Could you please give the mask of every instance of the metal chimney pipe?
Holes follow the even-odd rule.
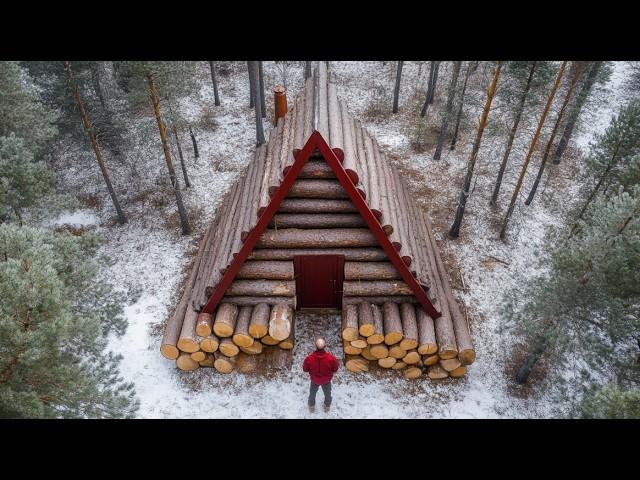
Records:
[[[288,110],[286,93],[286,89],[281,86],[276,86],[273,90],[274,96],[275,114],[274,125],[277,125],[278,119],[285,116]]]

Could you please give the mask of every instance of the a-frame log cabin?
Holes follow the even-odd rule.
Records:
[[[431,379],[463,375],[475,358],[468,325],[454,297],[425,211],[420,207],[402,177],[372,136],[348,114],[345,104],[338,99],[335,85],[329,81],[326,65],[322,61],[289,110],[271,131],[268,143],[257,148],[255,156],[225,196],[201,244],[180,301],[166,328],[160,352],[186,371],[209,365],[223,372],[231,371],[238,360],[270,350],[290,353],[293,346],[295,310],[316,308],[342,310],[342,331],[347,369],[366,372],[370,360],[385,368],[404,369],[406,378],[416,378],[426,372]]]

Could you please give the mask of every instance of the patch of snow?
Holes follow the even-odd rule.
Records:
[[[67,225],[77,227],[96,225],[100,220],[92,210],[84,209],[82,210],[77,210],[73,212],[66,212],[62,214],[55,219],[47,223],[48,226],[58,226]]]

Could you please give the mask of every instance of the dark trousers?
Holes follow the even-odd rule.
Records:
[[[310,384],[310,391],[308,401],[308,406],[314,406],[315,402],[316,394],[320,386],[322,388],[324,395],[324,402],[325,406],[330,406],[332,401],[331,392],[331,382],[322,385],[318,385],[311,381]]]

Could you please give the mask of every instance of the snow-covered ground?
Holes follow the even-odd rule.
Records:
[[[184,195],[190,211],[198,213],[197,231],[192,237],[179,236],[179,225],[166,226],[166,216],[176,210],[173,201],[161,206],[147,201],[135,208],[122,204],[131,219],[125,226],[113,226],[111,207],[106,197],[96,213],[101,220],[95,230],[107,239],[101,252],[111,257],[115,263],[103,274],[122,290],[141,292],[135,303],[125,308],[129,326],[125,336],[111,339],[111,348],[124,356],[121,369],[124,378],[134,382],[141,402],[140,417],[211,418],[399,418],[476,418],[549,416],[553,405],[542,395],[514,396],[509,388],[506,363],[515,339],[502,328],[500,308],[504,294],[519,280],[536,272],[535,253],[542,246],[547,226],[558,225],[567,205],[555,188],[547,190],[545,176],[533,206],[525,207],[521,198],[512,221],[506,243],[498,240],[496,221],[505,210],[518,172],[526,147],[528,132],[520,136],[505,177],[499,205],[495,212],[487,206],[503,146],[488,135],[482,147],[476,169],[476,183],[468,204],[459,240],[449,240],[445,233],[452,219],[478,116],[477,112],[468,112],[456,151],[445,150],[439,163],[431,160],[433,149],[418,154],[410,149],[411,128],[421,107],[428,71],[426,63],[404,62],[400,113],[376,124],[366,116],[367,107],[382,96],[390,108],[395,62],[331,62],[340,95],[352,111],[408,172],[430,214],[454,283],[468,313],[478,358],[465,378],[435,383],[427,379],[408,383],[395,371],[363,376],[341,370],[334,381],[334,406],[330,412],[307,413],[306,405],[308,381],[300,366],[316,335],[326,336],[330,351],[341,356],[337,317],[301,317],[296,332],[293,371],[270,378],[257,378],[236,373],[224,376],[208,368],[185,374],[159,354],[162,326],[178,297],[177,290],[198,239],[223,194],[241,168],[250,160],[254,146],[253,110],[248,109],[248,82],[242,61],[219,77],[222,106],[214,108],[216,129],[196,129],[201,157],[196,164],[187,137],[182,141],[193,186]],[[627,66],[616,62],[609,88],[614,92],[605,106],[595,110],[588,129],[580,134],[579,145],[585,147],[594,132],[605,128],[613,111],[625,100],[617,90]],[[180,107],[195,120],[205,105],[213,105],[212,90],[204,75],[200,98],[185,100]],[[162,151],[154,131],[150,130],[150,153],[141,163],[164,175]],[[568,197],[575,187],[571,182],[571,165],[566,161],[549,181],[564,184]],[[273,62],[265,62],[265,86],[282,83],[282,68]],[[302,84],[302,66],[290,67],[287,80],[290,99]],[[97,223],[85,214],[59,219],[55,223]],[[533,162],[521,196],[527,193],[537,169],[539,158]],[[535,129],[536,117],[522,128]],[[478,99],[471,97],[470,103],[478,108]],[[490,73],[478,72],[476,81]],[[440,91],[436,102],[446,101]]]

